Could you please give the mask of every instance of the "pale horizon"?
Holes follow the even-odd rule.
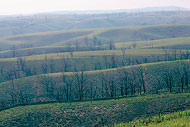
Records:
[[[5,15],[24,14],[30,14],[47,12],[64,11],[77,11],[96,10],[110,10],[129,9],[134,9],[150,7],[160,7],[173,6],[177,6],[185,8],[190,8],[190,1],[184,0],[156,0],[158,1],[154,2],[151,0],[103,0],[105,1],[100,0],[92,1],[94,2],[87,0],[82,0],[78,1],[74,0],[29,0],[8,0],[4,1],[0,0],[0,15]]]

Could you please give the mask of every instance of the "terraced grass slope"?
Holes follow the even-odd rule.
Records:
[[[133,126],[138,127],[189,127],[190,125],[190,110],[188,110],[186,111],[173,113],[166,115],[161,115],[150,118],[137,120],[132,122],[123,124],[124,123],[120,124],[114,126],[116,127],[135,127]]]
[[[2,49],[10,49],[14,44],[17,47],[21,48],[30,47],[37,47],[50,45],[63,42],[68,40],[76,38],[82,36],[87,35],[93,32],[94,30],[78,30],[74,31],[65,31],[47,32],[41,33],[27,34],[14,36],[3,38],[0,40],[0,44],[2,44],[1,50]],[[4,46],[2,45],[10,45],[8,46],[2,47]]]
[[[147,26],[131,27],[113,28],[95,29],[89,30],[65,31],[52,32],[44,33],[40,33],[21,35],[9,37],[0,40],[0,44],[4,45],[8,45],[0,48],[3,50],[8,49],[13,45],[15,45],[20,48],[24,46],[36,47],[43,46],[53,46],[68,45],[72,45],[76,43],[77,42],[82,45],[85,45],[84,40],[87,35],[89,37],[89,41],[92,45],[93,41],[93,37],[95,36],[100,40],[102,41],[102,44],[107,44],[109,40],[112,40],[117,43],[120,42],[141,41],[146,41],[153,40],[170,38],[185,37],[189,37],[190,35],[190,25],[161,25],[157,26]]]
[[[167,48],[172,49],[170,48],[175,49],[190,49],[190,37],[180,37],[178,38],[171,38],[156,40],[144,41],[130,42],[116,43],[116,48],[129,47],[130,45],[130,47],[134,44],[132,43],[136,43],[136,48],[144,48],[142,49],[147,48]]]
[[[160,113],[164,113],[168,112],[179,111],[183,109],[189,109],[190,107],[189,102],[190,104],[190,94],[169,94],[165,95],[153,95],[138,97],[125,98],[121,99],[109,100],[96,101],[88,102],[61,103],[49,104],[33,105],[29,106],[21,106],[2,111],[0,113],[0,126],[97,126],[112,125],[115,123],[119,123],[127,121],[131,121],[138,118],[145,117],[149,117],[157,115]]]
[[[45,56],[46,57],[49,59],[59,59],[63,57],[64,56],[66,58],[72,58],[70,57],[74,58],[87,57],[99,56],[112,55],[114,54],[120,56],[118,55],[122,55],[122,51],[120,50],[104,50],[100,51],[86,51],[74,52],[70,53],[70,52],[61,53],[57,53],[43,54],[39,55],[25,56],[21,58],[24,58],[29,61],[34,60],[44,60]],[[157,55],[163,55],[164,53],[165,52],[161,49],[130,49],[126,50],[126,55],[138,56],[142,56]],[[18,59],[16,58],[1,58],[0,61],[15,61]],[[168,52],[170,52],[173,50],[168,50]],[[1,52],[0,54],[1,56]],[[3,53],[2,54],[3,56]]]
[[[123,48],[133,48],[134,42],[137,48],[133,49],[132,50],[137,51],[136,49],[155,49],[155,51],[157,51],[156,49],[190,49],[190,37],[181,37],[177,38],[171,38],[155,40],[145,41],[127,42],[116,43],[115,46],[117,50]],[[77,52],[79,51],[76,51],[76,47],[70,47],[70,48],[66,46],[48,46],[44,47],[37,47],[29,48],[17,49],[15,52],[15,56],[18,57],[35,55],[42,54],[49,54],[54,53],[61,54],[64,52],[68,52],[72,51]],[[0,57],[3,58],[7,58],[12,57],[13,51],[11,50],[6,50],[8,51],[4,51],[0,52]],[[92,48],[86,47],[82,46],[84,47],[80,47],[81,53],[81,51],[90,50],[95,50],[98,52],[103,52],[97,50],[103,50],[107,48],[103,47],[102,49],[98,47]],[[132,51],[130,50],[127,50],[127,52],[130,51]],[[111,51],[106,51],[109,52]],[[113,52],[115,52],[114,50]],[[148,53],[148,50],[147,51]]]

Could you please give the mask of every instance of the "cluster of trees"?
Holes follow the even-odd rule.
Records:
[[[163,64],[155,66],[140,66],[128,69],[119,69],[116,71],[92,73],[93,74],[82,72],[74,72],[70,75],[63,73],[61,76],[55,77],[52,75],[42,75],[34,80],[30,81],[18,82],[13,79],[11,82],[10,88],[8,94],[9,98],[5,101],[1,103],[1,107],[5,106],[6,101],[8,105],[25,104],[29,103],[52,102],[68,102],[77,101],[98,99],[111,98],[123,96],[139,95],[147,93],[153,93],[158,94],[163,91],[174,92],[190,92],[189,86],[190,78],[190,63],[186,61],[187,62],[180,62],[168,64]]]
[[[73,53],[69,58],[67,57],[61,56],[60,55],[61,59],[49,59],[45,56],[44,60],[34,61],[27,61],[23,58],[18,58],[16,62],[17,63],[12,62],[8,62],[8,63],[1,62],[0,73],[0,78],[1,76],[0,82],[11,80],[12,78],[17,79],[23,77],[31,76],[41,74],[53,73],[62,72],[75,72],[80,71],[97,70],[115,68],[124,66],[137,65],[137,64],[150,63],[164,61],[171,61],[189,59],[190,57],[190,53],[188,50],[184,51],[180,50],[164,50],[163,49],[164,53],[163,55],[141,56],[136,56],[126,55],[127,51],[126,47],[121,49],[122,55],[118,56],[113,53],[112,55],[106,55],[94,57],[84,58],[73,58]],[[82,67],[85,66],[85,68]]]
[[[66,52],[83,51],[89,51],[106,50],[115,50],[116,48],[114,42],[112,40],[108,41],[103,40],[99,39],[95,36],[92,38],[88,38],[87,36],[82,40],[77,40],[74,42],[70,42],[64,45],[67,47],[65,47],[49,48],[46,49],[46,48],[40,50],[36,49],[24,50],[18,50],[23,48],[27,48],[36,47],[31,44],[27,44],[13,45],[10,47],[10,52],[7,52],[0,56],[1,57],[5,58],[10,57],[16,57],[27,56],[39,54],[56,53]]]
[[[173,50],[171,51],[164,50],[164,55],[141,56],[134,56],[128,55],[126,54],[127,50],[126,48],[121,48],[122,56],[118,56],[114,54],[110,55],[105,55],[97,57],[82,58],[75,59],[77,58],[72,58],[73,54],[68,58],[68,57],[61,56],[60,55],[61,59],[56,59],[56,60],[45,57],[44,60],[36,61],[27,61],[23,58],[18,58],[16,62],[5,63],[1,62],[0,73],[0,78],[1,76],[0,82],[11,80],[12,78],[17,79],[23,77],[31,76],[41,74],[53,73],[62,72],[72,72],[93,70],[97,70],[115,68],[125,66],[141,64],[146,63],[158,62],[163,61],[167,61],[180,60],[189,59],[190,55],[190,53],[188,50],[186,51]],[[84,69],[83,66],[87,66]]]

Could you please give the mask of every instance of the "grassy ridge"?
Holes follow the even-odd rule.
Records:
[[[64,31],[46,32],[38,33],[28,34],[12,36],[4,38],[3,37],[0,41],[0,44],[4,44],[4,43],[10,47],[13,45],[31,45],[33,47],[45,46],[50,45],[57,43],[58,43],[72,39],[85,35],[87,35],[95,31],[93,30],[75,30],[71,31]],[[1,49],[5,48],[5,49],[9,47],[2,47]]]
[[[188,110],[186,111],[173,113],[166,115],[161,115],[150,118],[137,120],[138,121],[134,121],[127,123],[122,123],[114,126],[117,127],[135,127],[133,126],[138,127],[164,127],[162,126],[169,127],[189,127],[190,125],[190,110]]]
[[[23,106],[10,109],[0,112],[0,126],[29,126],[27,125],[36,126],[90,126],[98,126],[109,125],[115,123],[119,123],[136,119],[134,118],[148,117],[156,115],[167,112],[179,111],[183,108],[188,109],[190,108],[190,94],[169,94],[167,95],[154,95],[123,99],[115,100],[110,100],[90,102],[68,103],[46,104],[41,105]]]
[[[170,38],[157,40],[143,41],[139,41],[135,42],[136,44],[136,49],[140,49],[161,48],[166,48],[183,49],[189,49],[190,47],[190,37],[180,37],[178,38]],[[27,53],[30,52],[34,54],[32,55],[43,54],[48,54],[63,51],[67,51],[68,47],[64,46],[43,46],[45,47],[41,47],[25,48],[16,50],[17,57],[18,56],[24,56],[31,55]],[[133,47],[131,46],[135,43],[133,42],[122,42],[120,43],[115,43],[116,49],[119,49],[125,47]],[[0,56],[3,57],[12,57],[12,51],[10,50],[6,50],[8,51],[4,51],[0,52]],[[84,47],[83,50],[91,50],[89,49]],[[75,49],[75,47],[71,47],[74,49]],[[135,50],[134,48],[133,50]]]
[[[162,39],[158,40],[144,41],[138,41],[134,43],[136,43],[136,48],[157,48],[164,47],[168,47],[168,48],[176,46],[177,47],[175,48],[179,48],[177,46],[180,45],[184,45],[184,48],[184,49],[189,47],[185,47],[186,45],[190,45],[190,37],[181,37],[179,38],[174,38]],[[122,43],[117,43],[116,46],[118,48],[132,46],[132,45],[134,42],[124,42]]]
[[[9,44],[10,46],[14,44],[25,44],[32,45],[35,47],[41,46],[60,45],[64,45],[69,43],[73,44],[77,41],[76,40],[82,44],[84,44],[84,37],[88,35],[91,40],[93,36],[97,36],[98,39],[102,40],[103,45],[104,44],[111,39],[118,43],[119,42],[141,41],[143,41],[154,40],[168,38],[185,37],[189,37],[190,25],[158,25],[156,26],[147,26],[129,27],[107,28],[87,30],[67,31],[60,31],[54,32],[40,33],[21,35],[13,36],[2,39],[0,41],[1,44]],[[0,47],[3,49],[4,48],[5,49],[9,47]]]
[[[73,58],[88,57],[98,56],[111,55],[113,54],[118,55],[122,55],[122,51],[120,50],[105,50],[101,51],[87,51],[77,52],[73,52],[72,56]],[[164,51],[161,49],[129,49],[126,51],[126,55],[143,56],[155,55],[164,54]],[[46,56],[49,59],[59,59],[63,56],[67,58],[70,58],[71,56],[72,55],[68,52],[64,53],[55,53],[45,54],[29,56],[23,57],[24,58],[29,61],[32,60],[41,60],[45,58]],[[1,58],[0,61],[15,61],[18,59],[16,58]]]
[[[118,13],[108,14],[97,14],[95,17],[92,13],[92,15],[67,15],[51,14],[48,16],[45,14],[32,16],[6,17],[0,17],[0,37],[29,33],[43,32],[50,31],[64,30],[79,29],[100,28],[110,27],[127,26],[145,25],[148,24],[156,25],[159,24],[172,24],[189,23],[189,11],[173,11],[171,12],[158,12],[136,13],[124,13],[116,14]],[[170,16],[167,15],[169,14]]]

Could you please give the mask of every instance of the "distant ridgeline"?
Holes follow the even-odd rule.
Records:
[[[51,31],[65,30],[78,29],[100,28],[113,27],[129,26],[148,25],[171,24],[185,24],[190,23],[189,18],[190,18],[190,14],[188,10],[183,10],[179,9],[173,10],[169,10],[161,11],[162,9],[155,11],[135,11],[129,12],[123,11],[119,11],[108,13],[103,12],[99,14],[87,13],[89,14],[79,13],[80,14],[70,13],[66,14],[60,12],[60,13],[41,14],[21,16],[4,17],[0,18],[0,37],[3,37],[15,35],[30,33],[44,32]]]

